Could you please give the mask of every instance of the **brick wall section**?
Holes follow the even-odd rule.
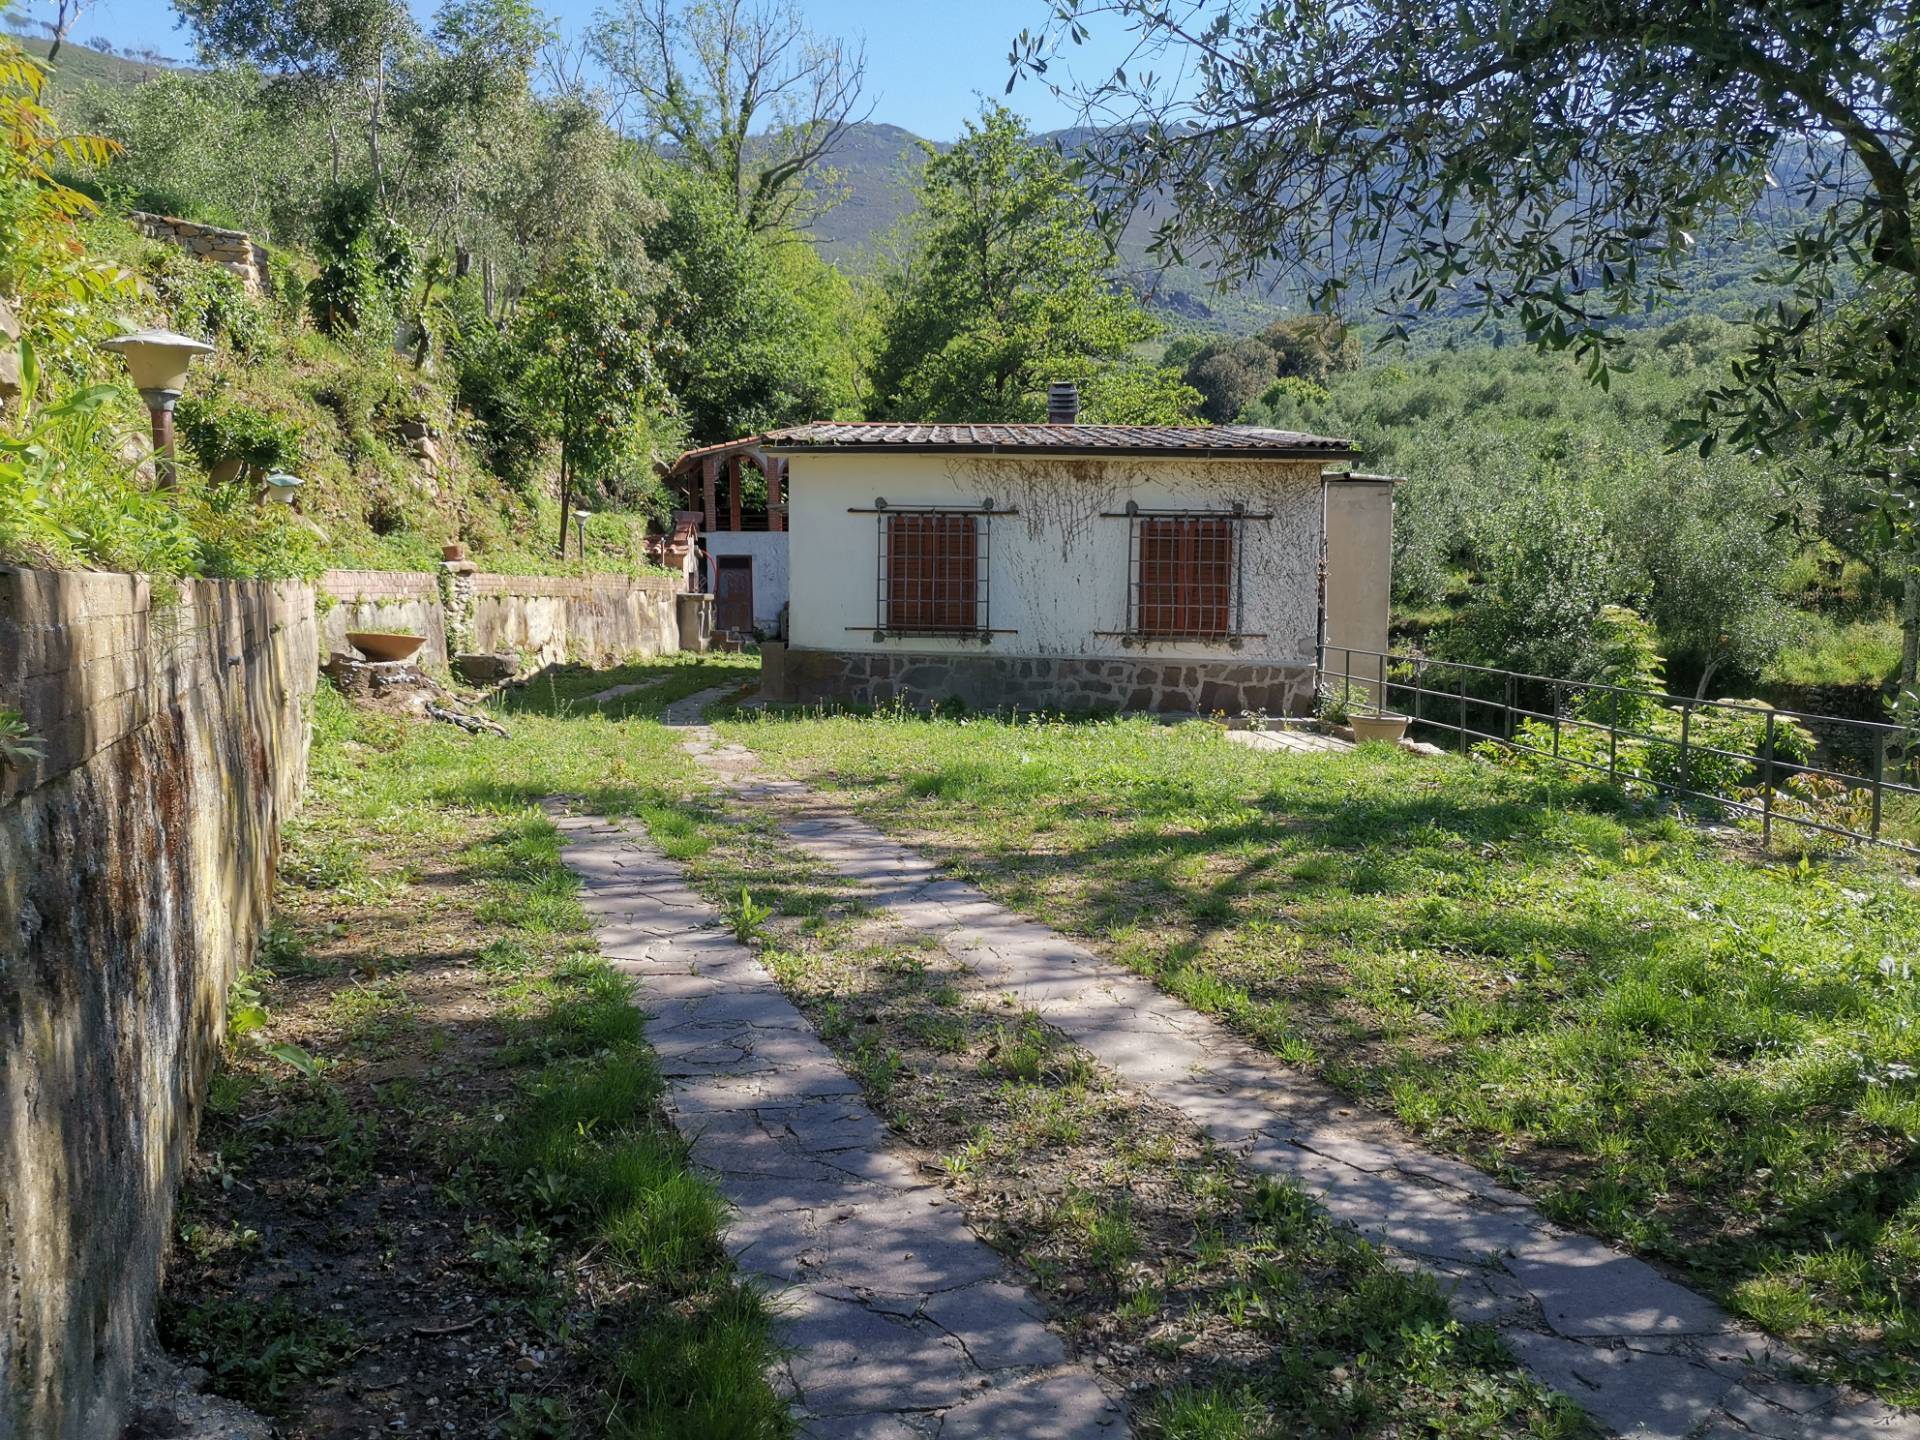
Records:
[[[18,708],[49,747],[45,759],[0,781],[0,1440],[118,1435],[137,1347],[148,1326],[181,1166],[218,1047],[229,981],[254,949],[267,916],[281,828],[304,783],[309,709],[317,662],[312,592],[306,585],[197,581],[157,608],[144,580],[123,575],[0,570],[0,702]]]
[[[439,577],[425,572],[329,570],[316,583],[317,592],[337,602],[320,617],[322,656],[349,648],[345,636],[350,631],[383,631],[424,635],[426,640],[419,653],[420,662],[444,669],[450,657]]]
[[[348,630],[390,630],[426,636],[420,655],[424,663],[442,667],[450,659],[450,633],[476,652],[518,652],[536,666],[570,659],[602,663],[679,650],[675,602],[682,582],[676,576],[526,576],[477,573],[450,565],[439,573],[376,571],[328,571],[316,587],[336,602],[321,619],[322,653],[345,649]],[[458,613],[448,616],[448,601],[457,602]]]

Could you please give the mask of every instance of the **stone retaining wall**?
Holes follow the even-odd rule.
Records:
[[[311,588],[262,582],[191,582],[162,604],[138,576],[0,569],[0,703],[18,711],[46,747],[44,759],[0,771],[0,1440],[70,1440],[118,1435],[137,1349],[149,1323],[179,1174],[221,1037],[228,984],[253,951],[269,910],[280,830],[304,783],[310,701],[318,662]]]
[[[150,238],[175,244],[199,259],[218,264],[241,279],[250,291],[262,294],[268,287],[269,258],[267,250],[247,233],[153,213],[134,211],[127,218],[138,229]]]
[[[1894,692],[1894,685],[1851,684],[1803,685],[1776,684],[1764,687],[1763,699],[1779,708],[1814,717],[1801,722],[1813,733],[1828,762],[1836,760],[1870,774],[1879,733],[1848,721],[1889,723],[1888,700]]]
[[[1312,665],[1124,658],[1020,657],[964,652],[847,652],[789,648],[778,666],[777,695],[763,679],[762,694],[775,702],[877,705],[900,701],[920,708],[955,701],[977,710],[1125,711],[1174,714],[1258,711],[1278,715],[1309,713],[1315,696]]]
[[[673,576],[544,577],[477,573],[469,562],[449,562],[437,575],[422,572],[328,571],[317,587],[336,602],[321,619],[323,652],[346,650],[349,630],[385,630],[424,635],[422,662],[444,667],[454,653],[514,651],[536,666],[571,660],[605,663],[680,650],[676,603],[680,582]]]
[[[670,576],[535,577],[476,574],[473,578],[472,630],[474,649],[484,652],[515,651],[542,665],[570,659],[601,663],[679,651],[680,647],[676,602],[681,582]]]

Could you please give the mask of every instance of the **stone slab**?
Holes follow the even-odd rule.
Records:
[[[1920,1439],[1920,1420],[1826,1386],[1795,1387],[1791,1405],[1733,1386],[1747,1363],[1794,1364],[1787,1347],[1744,1334],[1718,1306],[1632,1257],[1548,1223],[1523,1197],[1460,1162],[1394,1137],[1338,1093],[1257,1053],[1213,1021],[1042,925],[1018,917],[855,819],[812,813],[786,830],[796,844],[863,886],[866,899],[964,959],[984,991],[1014,994],[1124,1080],[1174,1107],[1253,1167],[1301,1184],[1335,1218],[1398,1252],[1391,1259],[1436,1275],[1462,1317],[1494,1325],[1529,1369],[1620,1435],[1677,1440],[1709,1425],[1792,1440]],[[940,1437],[1095,1433],[1033,1428],[1015,1391],[1005,1390],[948,1413]],[[1036,1381],[1030,1395],[1058,1395],[1082,1382],[1056,1390]]]
[[[749,948],[718,926],[718,914],[685,884],[680,871],[639,834],[607,821],[561,816],[565,861],[583,880],[583,898],[615,963],[636,980],[636,1003],[649,1011],[645,1029],[669,1088],[664,1107],[734,1209],[726,1241],[742,1271],[776,1287],[774,1310],[789,1354],[779,1375],[803,1435],[889,1439],[936,1435],[945,1415],[960,1415],[955,1434],[1126,1435],[1126,1425],[1088,1373],[1071,1367],[1037,1300],[1012,1281],[1001,1259],[890,1145],[887,1131],[846,1072]],[[724,692],[714,691],[676,704],[683,724]],[[1080,1429],[1088,1402],[1104,1408],[1097,1432]],[[1019,1393],[999,1408],[980,1403],[1014,1387]]]

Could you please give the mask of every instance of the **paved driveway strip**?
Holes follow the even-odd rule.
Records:
[[[582,897],[607,960],[639,982],[637,1000],[650,1012],[645,1032],[668,1082],[668,1112],[736,1211],[725,1239],[743,1271],[767,1280],[790,1356],[786,1368],[804,1435],[834,1440],[972,1440],[1013,1435],[1064,1440],[1121,1440],[1128,1432],[1118,1410],[1086,1370],[1071,1366],[1033,1298],[1008,1279],[999,1256],[969,1232],[957,1208],[888,1149],[887,1132],[838,1062],[760,964],[639,828],[555,812],[566,864],[583,880]]]
[[[799,846],[862,886],[868,899],[910,927],[935,936],[989,987],[1012,994],[1125,1080],[1179,1110],[1253,1168],[1298,1182],[1334,1217],[1387,1247],[1400,1262],[1434,1273],[1451,1292],[1455,1313],[1494,1325],[1527,1368],[1620,1434],[1649,1437],[1761,1435],[1776,1440],[1920,1440],[1920,1418],[1832,1386],[1783,1383],[1799,1358],[1780,1342],[1744,1329],[1716,1304],[1599,1240],[1554,1227],[1527,1200],[1468,1165],[1424,1150],[1327,1087],[1243,1043],[1211,1019],[1045,926],[1024,920],[862,821],[822,806],[807,786],[755,777],[753,753],[699,731],[686,747],[744,800],[764,805]]]

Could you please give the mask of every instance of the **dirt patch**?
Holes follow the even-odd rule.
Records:
[[[400,845],[373,859],[348,887],[369,899],[349,901],[309,865],[306,880],[283,887],[280,920],[254,982],[263,1023],[236,1042],[214,1088],[177,1219],[177,1240],[162,1304],[161,1334],[172,1349],[210,1373],[212,1388],[274,1412],[288,1437],[347,1437],[382,1432],[493,1434],[514,1415],[554,1408],[591,1387],[588,1359],[562,1335],[594,1324],[591,1268],[555,1271],[509,1207],[493,1204],[469,1152],[515,1094],[514,1040],[525,1027],[524,1007],[482,960],[488,928],[478,917],[487,892],[473,871],[435,844]]]

